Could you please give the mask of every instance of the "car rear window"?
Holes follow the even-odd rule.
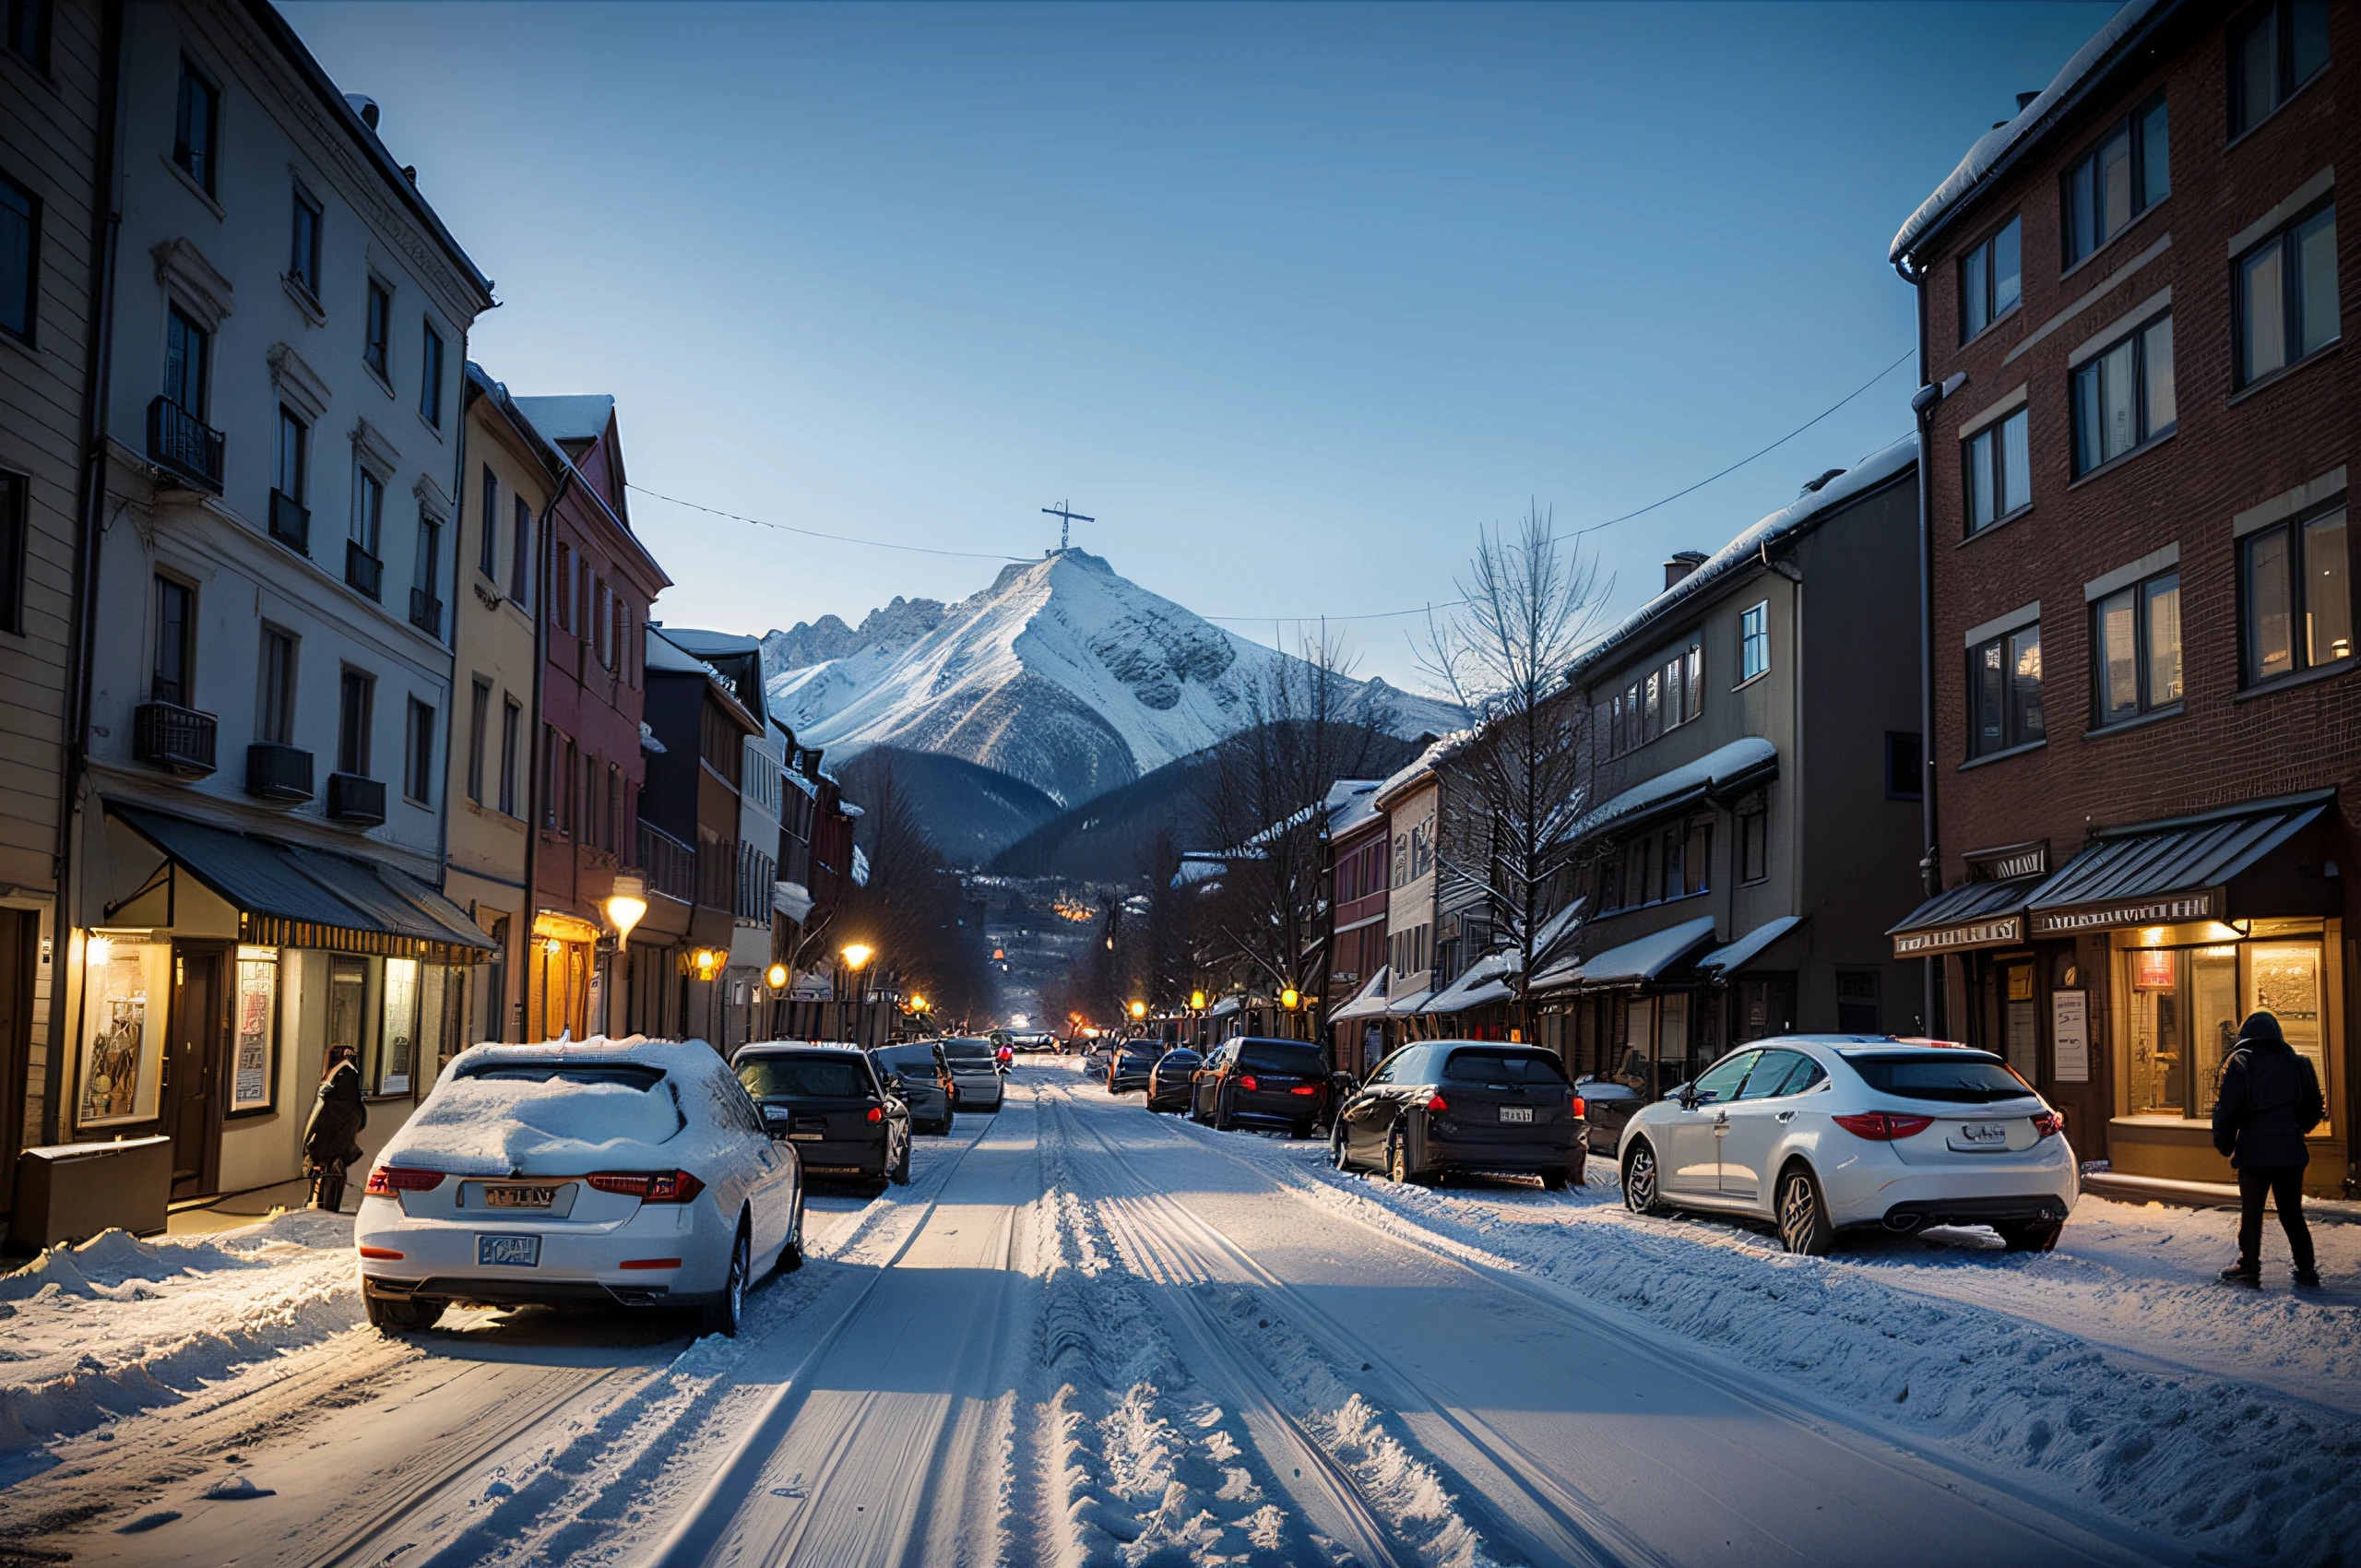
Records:
[[[906,1047],[893,1051],[877,1052],[876,1060],[884,1070],[903,1075],[931,1075],[935,1066],[933,1056],[929,1049]]]
[[[1325,1069],[1317,1048],[1301,1043],[1249,1039],[1241,1043],[1239,1061],[1246,1071],[1306,1077],[1324,1076]]]
[[[521,1062],[493,1062],[461,1067],[455,1072],[455,1077],[492,1081],[547,1083],[559,1082],[586,1086],[611,1085],[647,1093],[664,1080],[663,1069],[638,1063],[569,1063],[553,1061],[543,1063]]]
[[[991,1060],[996,1054],[993,1047],[988,1040],[969,1039],[946,1039],[937,1043],[945,1059],[961,1060]]]
[[[1449,1053],[1442,1075],[1446,1080],[1521,1085],[1563,1085],[1567,1080],[1557,1057],[1539,1051],[1459,1050]]]
[[[839,1056],[764,1055],[743,1059],[735,1065],[738,1077],[750,1093],[759,1099],[792,1097],[845,1098],[866,1096],[872,1088],[864,1063]]]
[[[1999,1059],[1983,1053],[1951,1051],[1939,1052],[1889,1053],[1870,1055],[1845,1054],[1845,1061],[1877,1092],[1920,1099],[1979,1104],[2030,1096],[2035,1092]]]
[[[1122,1054],[1127,1060],[1153,1062],[1162,1053],[1153,1045],[1131,1045],[1123,1048]]]

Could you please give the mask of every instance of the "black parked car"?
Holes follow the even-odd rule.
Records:
[[[908,1108],[882,1083],[866,1052],[855,1046],[774,1042],[742,1046],[731,1060],[735,1073],[761,1110],[773,1133],[795,1146],[808,1177],[850,1179],[867,1182],[873,1196],[891,1182],[905,1183],[909,1180],[909,1123]]]
[[[1003,1084],[995,1049],[986,1038],[947,1037],[933,1042],[932,1050],[949,1090],[952,1111],[997,1112],[1002,1105]]]
[[[1430,1182],[1453,1170],[1535,1173],[1552,1191],[1582,1180],[1585,1157],[1584,1107],[1556,1055],[1538,1048],[1495,1042],[1449,1040],[1413,1043],[1394,1053],[1340,1106],[1331,1141],[1332,1158],[1339,1170],[1375,1168],[1397,1182]]]
[[[1612,1160],[1617,1158],[1621,1134],[1627,1123],[1647,1102],[1641,1091],[1618,1080],[1584,1077],[1576,1083],[1576,1091],[1584,1103],[1588,1151]]]
[[[1328,1119],[1334,1099],[1330,1075],[1318,1046],[1301,1041],[1236,1037],[1218,1045],[1194,1077],[1191,1118],[1226,1131],[1240,1122],[1286,1123],[1294,1137],[1309,1137],[1314,1127]]]
[[[1190,1106],[1193,1077],[1204,1061],[1197,1051],[1185,1047],[1177,1047],[1159,1057],[1152,1067],[1146,1089],[1145,1107],[1152,1111],[1186,1111]]]
[[[904,1101],[908,1110],[913,1133],[943,1134],[952,1130],[953,1110],[949,1086],[930,1045],[924,1043],[908,1043],[875,1049],[870,1055],[886,1087]]]
[[[1151,1073],[1163,1051],[1159,1042],[1147,1039],[1130,1039],[1122,1042],[1109,1060],[1106,1072],[1106,1086],[1110,1093],[1121,1094],[1148,1088]]]

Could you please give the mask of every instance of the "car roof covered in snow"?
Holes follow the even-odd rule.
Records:
[[[862,1047],[850,1042],[790,1039],[775,1039],[747,1043],[739,1048],[730,1055],[732,1063],[752,1056],[778,1055],[792,1052],[850,1056],[865,1054]]]

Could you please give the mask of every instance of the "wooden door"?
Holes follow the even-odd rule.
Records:
[[[173,985],[160,1090],[162,1130],[172,1141],[172,1196],[176,1199],[211,1191],[220,1120],[218,1101],[221,1044],[222,956],[217,952],[184,952],[175,954]]]

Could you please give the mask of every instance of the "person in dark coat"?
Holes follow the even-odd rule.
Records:
[[[2267,1194],[2272,1201],[2292,1251],[2295,1284],[2308,1288],[2319,1285],[2312,1240],[2302,1213],[2302,1178],[2309,1158],[2304,1135],[2322,1120],[2325,1109],[2321,1088],[2312,1063],[2288,1045],[2274,1014],[2258,1010],[2245,1020],[2235,1046],[2224,1065],[2213,1117],[2213,1142],[2237,1171],[2241,1203],[2237,1262],[2222,1272],[2225,1282],[2259,1286],[2262,1205]]]
[[[314,1178],[312,1207],[333,1212],[340,1209],[348,1165],[362,1157],[357,1137],[367,1122],[361,1080],[351,1048],[339,1046],[330,1050],[328,1069],[320,1085],[304,1135],[304,1155]]]

